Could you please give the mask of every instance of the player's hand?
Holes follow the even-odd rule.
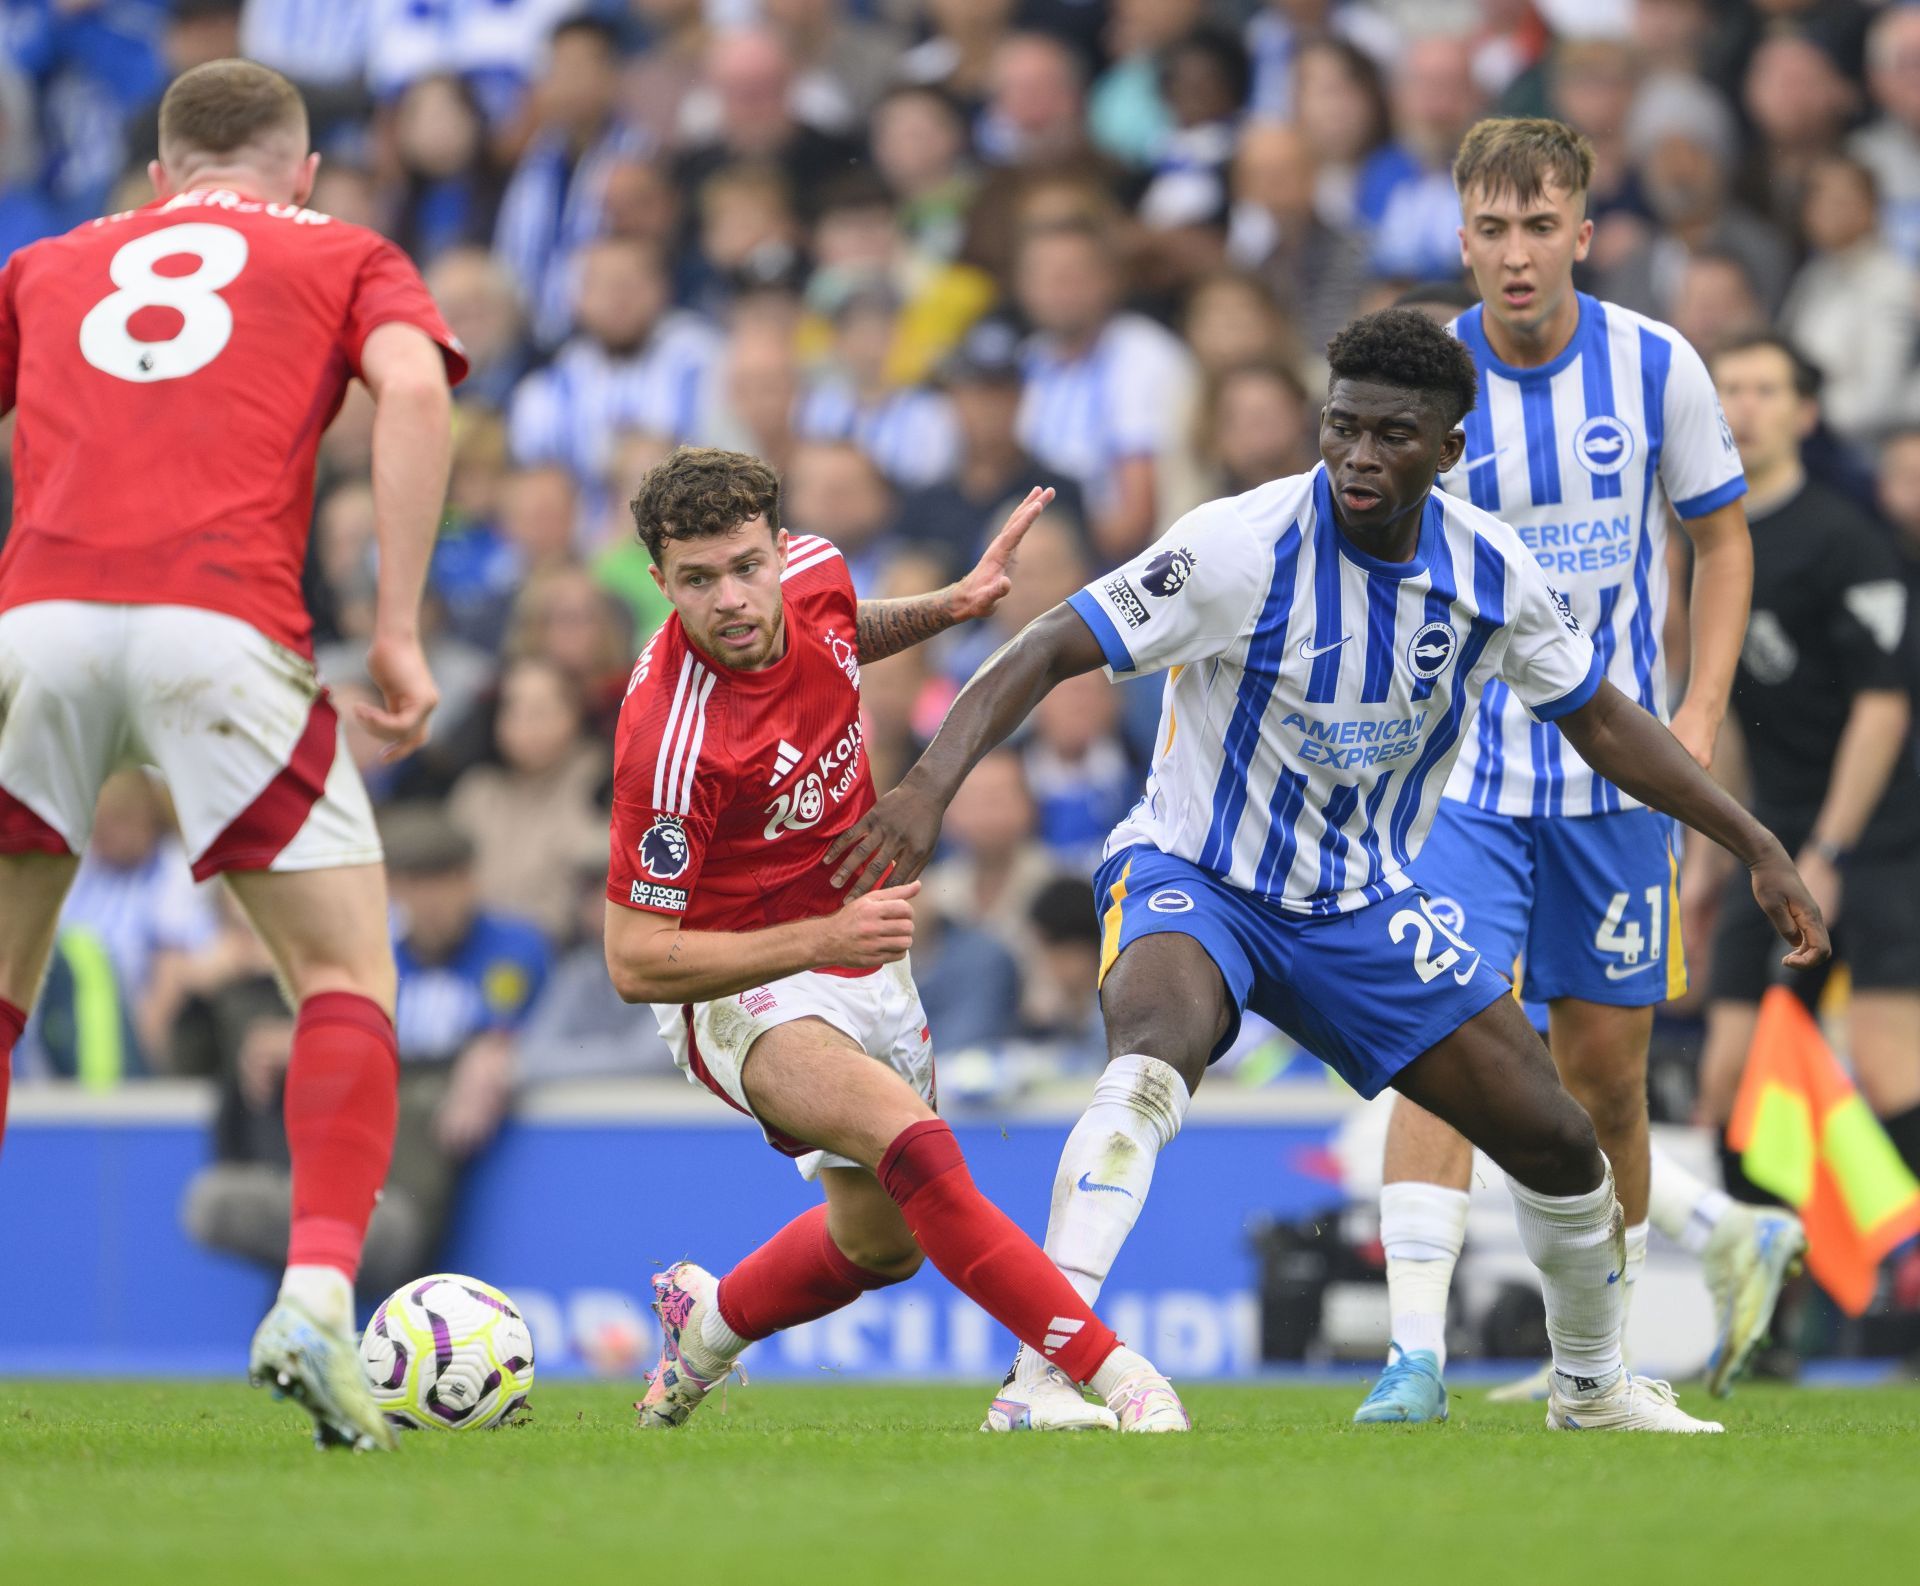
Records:
[[[385,761],[397,760],[419,748],[428,738],[430,717],[440,698],[424,654],[417,640],[376,638],[369,648],[366,659],[367,673],[382,695],[384,708],[363,701],[353,705],[355,715],[366,730],[385,744],[380,757]]]
[[[1843,882],[1839,870],[1831,861],[1809,847],[1795,857],[1795,868],[1819,910],[1823,921],[1830,926],[1840,912],[1843,894]]]
[[[1781,850],[1752,867],[1752,893],[1782,939],[1793,948],[1782,961],[1789,969],[1813,968],[1831,957],[1830,937],[1819,906],[1797,870]]]
[[[1697,707],[1690,701],[1684,701],[1671,719],[1670,730],[1701,768],[1710,771],[1721,724],[1721,720],[1703,707]]]
[[[836,914],[826,917],[827,931],[826,963],[836,967],[875,968],[902,959],[911,948],[914,930],[913,899],[921,889],[918,881],[901,886],[884,888],[847,902]]]
[[[1013,556],[1028,530],[1055,497],[1052,487],[1036,487],[1028,493],[984,552],[977,566],[953,587],[952,610],[955,621],[973,620],[989,615],[1012,589],[1010,572]]]
[[[906,782],[884,795],[860,821],[837,836],[828,846],[823,863],[835,867],[830,883],[837,889],[852,883],[848,899],[858,899],[885,881],[914,882],[923,871],[936,845],[945,804],[917,792]]]

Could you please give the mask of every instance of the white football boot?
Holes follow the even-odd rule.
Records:
[[[1600,1393],[1581,1395],[1565,1391],[1563,1378],[1556,1373],[1550,1392],[1546,1423],[1549,1429],[1640,1431],[1689,1434],[1720,1433],[1725,1430],[1719,1422],[1696,1419],[1679,1408],[1672,1387],[1663,1380],[1636,1376],[1623,1370],[1612,1386]]]
[[[1030,1360],[1030,1352],[1023,1348],[998,1393],[990,1405],[980,1431],[995,1433],[1038,1431],[1067,1432],[1117,1429],[1118,1423],[1113,1410],[1087,1399],[1080,1388],[1057,1367],[1043,1363],[1036,1372]]]
[[[1163,1374],[1149,1366],[1128,1375],[1106,1395],[1107,1406],[1114,1412],[1121,1433],[1183,1433],[1191,1430],[1191,1418],[1169,1381]]]
[[[248,1377],[252,1386],[272,1386],[275,1396],[294,1400],[313,1418],[315,1446],[392,1451],[398,1446],[395,1432],[373,1400],[356,1339],[319,1321],[298,1300],[280,1297],[254,1334],[250,1351]]]
[[[685,1423],[712,1389],[739,1369],[732,1360],[714,1359],[701,1342],[701,1319],[716,1302],[718,1279],[692,1262],[680,1262],[653,1277],[654,1307],[662,1328],[663,1342],[661,1357],[648,1378],[647,1392],[636,1405],[641,1429],[672,1429]]]
[[[1714,1302],[1717,1338],[1708,1364],[1707,1387],[1712,1396],[1724,1397],[1767,1332],[1786,1276],[1802,1261],[1807,1243],[1801,1219],[1786,1210],[1754,1208],[1736,1203],[1714,1226],[1702,1256],[1705,1277]]]

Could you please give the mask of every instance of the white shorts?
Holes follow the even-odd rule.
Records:
[[[312,663],[238,618],[194,607],[47,600],[0,611],[0,853],[79,853],[87,844],[100,784],[119,767],[145,764],[157,767],[166,781],[196,879],[231,870],[310,870],[380,862],[381,850],[368,797]]]
[[[692,1005],[654,1005],[656,1019],[677,1063],[693,1083],[705,1086],[744,1114],[753,1115],[742,1085],[742,1068],[754,1041],[771,1029],[800,1019],[817,1018],[845,1034],[876,1060],[890,1064],[930,1106],[937,1100],[931,1036],[907,958],[855,978],[806,971],[726,998]],[[862,1164],[812,1147],[761,1123],[768,1143],[795,1159],[803,1178],[814,1179],[822,1167],[856,1167]]]

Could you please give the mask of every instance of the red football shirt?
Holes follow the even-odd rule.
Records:
[[[16,408],[14,525],[0,559],[0,608],[49,599],[191,605],[241,617],[277,641],[310,655],[310,620],[300,590],[319,440],[342,401],[368,335],[386,322],[415,324],[444,348],[451,379],[464,376],[466,361],[410,260],[393,244],[365,229],[291,205],[268,204],[222,191],[197,191],[93,222],[20,250],[0,270],[0,413]]]
[[[689,928],[740,932],[832,913],[844,902],[821,861],[830,839],[857,821],[875,802],[860,720],[855,595],[845,561],[827,541],[798,535],[791,540],[784,584],[786,648],[781,660],[760,672],[731,669],[710,659],[690,642],[675,614],[641,653],[617,727],[608,898],[624,906],[683,916]]]

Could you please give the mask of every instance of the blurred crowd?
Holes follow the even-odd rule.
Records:
[[[430,746],[398,766],[352,738],[387,829],[402,966],[400,1046],[424,1084],[419,1125],[456,1159],[488,1138],[517,1085],[669,1067],[649,1019],[614,998],[599,953],[611,731],[633,655],[667,613],[625,508],[640,473],[680,441],[751,450],[783,470],[788,525],[837,543],[863,596],[920,593],[957,575],[1032,483],[1060,492],[1020,556],[1015,592],[992,623],[865,668],[867,741],[882,789],[908,765],[971,670],[1005,637],[1202,500],[1311,465],[1324,341],[1354,313],[1461,282],[1450,161],[1462,132],[1486,113],[1555,114],[1586,132],[1599,151],[1585,289],[1671,322],[1702,349],[1762,325],[1788,333],[1826,380],[1809,466],[1877,512],[1919,562],[1920,6],[1812,0],[454,0],[13,0],[0,11],[0,253],[146,197],[159,91],[182,68],[241,52],[283,69],[305,89],[323,162],[312,207],[385,232],[416,259],[474,365],[458,396],[452,491],[430,581],[431,656],[444,697]],[[1158,693],[1093,677],[1056,691],[1015,746],[987,758],[954,805],[921,922],[915,969],[950,1073],[988,1090],[1100,1060],[1091,858],[1140,785]],[[251,931],[217,889],[195,889],[170,834],[163,792],[135,773],[110,786],[22,1066],[106,1086],[137,1072],[222,1075],[222,1154],[235,1165],[284,1159],[271,1104],[290,1029]],[[342,703],[361,696],[374,584],[369,402],[357,391],[325,437],[307,580],[322,673]]]

